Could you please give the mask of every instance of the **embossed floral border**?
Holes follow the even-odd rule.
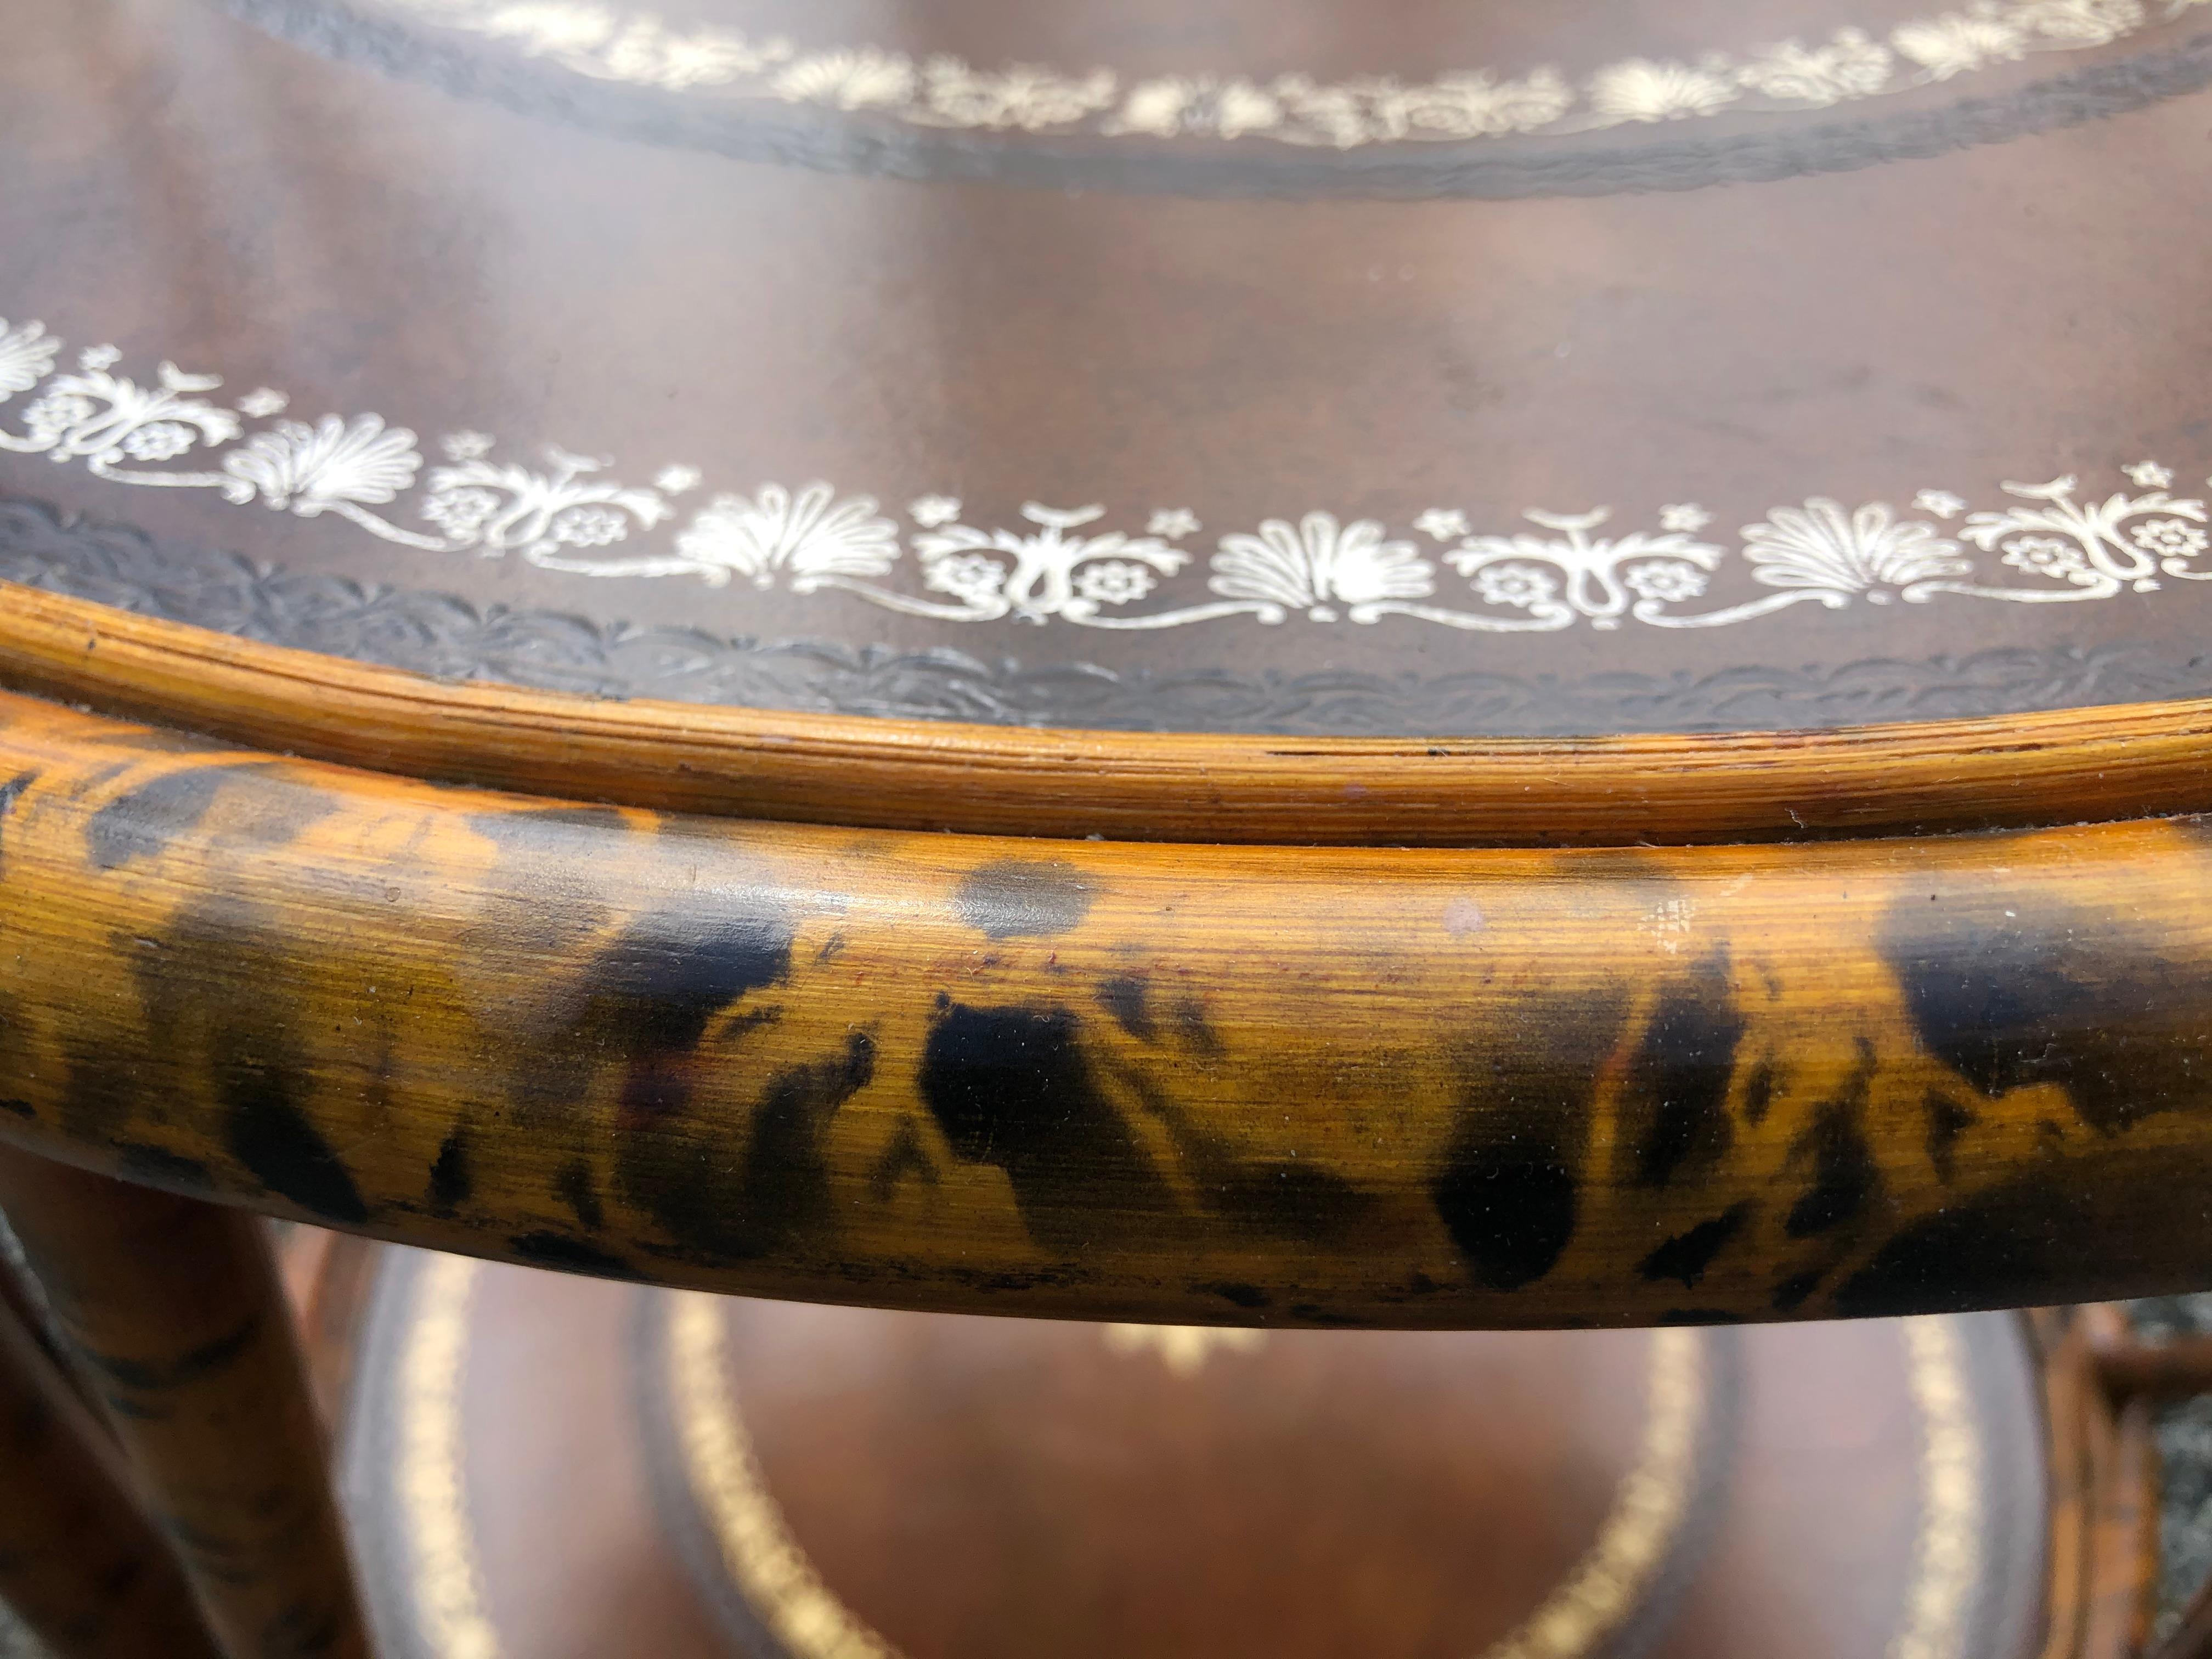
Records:
[[[1185,506],[1152,507],[1141,529],[1112,527],[1106,507],[1024,504],[1016,524],[977,525],[957,496],[927,494],[908,503],[903,526],[866,495],[842,495],[825,483],[711,493],[696,466],[663,465],[647,486],[620,483],[605,462],[551,447],[533,465],[495,458],[495,440],[478,432],[447,434],[428,471],[416,434],[374,413],[290,419],[289,395],[264,387],[226,401],[222,377],[161,363],[150,383],[118,374],[118,349],[94,345],[61,368],[64,343],[38,323],[0,321],[0,451],[42,456],[123,485],[214,490],[233,504],[344,520],[377,538],[428,552],[521,559],[544,570],[598,580],[689,579],[810,595],[840,591],[888,611],[948,623],[1017,622],[1132,631],[1225,621],[1372,624],[1391,616],[1469,632],[1532,633],[1636,624],[1676,629],[1733,625],[1795,607],[1926,603],[1942,595],[2030,605],[2087,601],[2212,578],[2204,498],[2172,495],[2172,470],[2151,459],[2120,469],[2127,484],[2099,498],[2075,477],[2002,483],[2000,501],[1979,511],[1949,489],[1921,489],[1905,512],[1880,501],[1849,509],[1822,495],[1771,509],[1729,547],[1705,538],[1714,515],[1691,500],[1662,506],[1655,528],[1613,532],[1610,509],[1523,511],[1524,526],[1483,530],[1456,506],[1427,507],[1401,533],[1376,519],[1344,519],[1320,507],[1218,534],[1199,580],[1200,516]]]
[[[866,45],[805,49],[781,36],[750,36],[726,27],[673,26],[652,13],[583,0],[384,0],[400,12],[603,82],[860,115],[933,129],[1231,141],[1255,139],[1340,149],[1403,142],[1457,142],[1510,135],[1565,134],[1733,112],[1813,110],[1942,82],[2040,53],[2109,46],[2210,0],[1979,0],[1879,30],[1845,26],[1811,46],[1794,38],[1740,53],[1713,50],[1686,58],[1632,58],[1603,66],[1577,82],[1549,65],[1514,72],[1480,67],[1413,82],[1382,76],[1329,82],[1301,73],[1266,76],[1195,73],[1136,76],[1103,66],[1078,71],[1027,64],[984,69],[948,54],[915,55]]]

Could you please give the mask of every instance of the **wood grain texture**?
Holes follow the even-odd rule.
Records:
[[[2043,1628],[2038,1659],[2115,1659],[2115,1655],[2086,1655],[2081,1645],[2089,1589],[2091,1524],[2100,1505],[2097,1477],[2089,1462],[2087,1413],[2105,1407],[2090,1370],[2088,1338],[2066,1308],[2027,1309],[2021,1315],[2038,1349],[2045,1442],[2047,1535],[2044,1569]]]
[[[2155,1607],[2159,1563],[2158,1453],[2149,1401],[2140,1399],[2104,1403],[2089,1416],[2092,1465],[2102,1471],[2106,1498],[2094,1519],[2090,1541],[2090,1581],[2083,1621],[2083,1654],[2092,1659],[2128,1659],[2148,1650]]]
[[[1208,848],[1016,842],[706,821],[446,788],[219,748],[12,697],[0,703],[0,931],[9,1138],[99,1169],[409,1242],[705,1288],[911,1306],[1176,1320],[1501,1326],[1866,1314],[2088,1298],[2201,1285],[2212,1226],[2197,1195],[2212,1165],[2212,844],[2193,820],[1821,847],[1515,852]]]
[[[27,1331],[7,1311],[0,1309],[0,1597],[58,1659],[220,1659],[189,1589],[165,1542],[142,1513],[102,1431]]]
[[[2185,1652],[2150,1640],[2160,1568],[2159,1455],[2152,1413],[2160,1381],[2174,1381],[2154,1359],[2157,1346],[2141,1342],[2124,1307],[2099,1304],[2035,1310],[2024,1316],[2039,1346],[2049,1461],[2043,1659],[2185,1659]]]
[[[2161,1565],[2159,1520],[2160,1473],[2154,1410],[2162,1403],[2212,1391],[2212,1345],[2201,1337],[2142,1338],[2124,1308],[2094,1304],[2063,1314],[2054,1310],[2041,1316],[2046,1322],[2063,1320],[2069,1328],[2065,1346],[2080,1395],[2089,1402],[2090,1440],[2106,1453],[2107,1500],[2097,1522],[2094,1550],[2101,1558],[2088,1569],[2097,1591],[2081,1611],[2094,1636],[2082,1652],[2089,1659],[2108,1652],[2122,1659],[2204,1659],[2212,1644],[2212,1584],[2202,1585],[2163,1638],[2152,1640]],[[2058,1373],[2063,1361],[2054,1358],[2049,1373]]]
[[[1784,733],[1474,741],[1307,738],[1030,730],[591,698],[428,678],[167,623],[15,585],[0,585],[0,684],[290,753],[407,775],[645,807],[776,820],[990,834],[1254,843],[1431,846],[1678,843],[2027,826],[2212,810],[2212,703],[2185,700],[2028,715]]]
[[[2141,1395],[2160,1402],[2212,1393],[2212,1335],[2184,1335],[2155,1341],[2119,1343],[2097,1354],[2098,1373],[2106,1388],[2118,1398]]]
[[[227,1659],[368,1659],[367,1639],[288,1309],[260,1226],[246,1214],[113,1180],[0,1148],[0,1202],[49,1295],[76,1361],[90,1379]]]

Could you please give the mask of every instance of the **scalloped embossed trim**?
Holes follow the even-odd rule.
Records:
[[[1655,528],[1611,532],[1611,509],[1523,510],[1524,526],[1480,530],[1459,507],[1430,507],[1400,533],[1375,519],[1343,520],[1321,507],[1219,534],[1200,580],[1191,543],[1205,527],[1188,507],[1156,507],[1129,528],[1110,527],[1106,507],[1024,504],[1014,523],[979,524],[951,494],[914,498],[901,525],[870,495],[842,495],[825,482],[708,494],[697,467],[665,465],[642,486],[609,476],[611,463],[550,447],[539,465],[495,459],[495,440],[480,432],[447,434],[428,474],[416,434],[374,413],[288,419],[289,395],[265,387],[226,401],[221,377],[162,362],[149,383],[117,374],[119,349],[95,345],[59,369],[63,343],[39,324],[0,321],[0,450],[43,457],[122,485],[213,490],[234,504],[344,520],[377,538],[428,552],[522,559],[540,569],[594,580],[693,579],[716,589],[741,584],[804,596],[837,592],[907,616],[968,624],[1013,621],[1131,632],[1218,622],[1374,624],[1391,617],[1474,633],[1549,633],[1576,627],[1691,629],[1733,625],[1807,605],[1823,610],[1958,598],[2026,604],[2075,603],[2212,579],[2206,500],[2172,494],[2173,470],[2152,459],[2118,469],[2127,485],[2098,497],[2075,476],[2002,484],[1994,505],[1978,510],[1948,489],[1922,489],[1905,511],[1877,501],[1850,508],[1817,495],[1741,528],[1733,548],[1704,538],[1714,515],[1689,500],[1661,507]]]
[[[1381,76],[1331,82],[1301,74],[1255,76],[1200,73],[1133,76],[1104,66],[1076,71],[1024,64],[986,70],[947,54],[917,56],[870,46],[805,49],[780,36],[752,37],[726,27],[672,26],[653,14],[580,0],[386,0],[399,10],[599,81],[866,116],[923,128],[1227,141],[1257,139],[1340,150],[1395,143],[1454,142],[1511,135],[1566,134],[1721,114],[1815,110],[1946,82],[2038,53],[2106,46],[2210,0],[1980,0],[1878,31],[1847,26],[1812,46],[1794,38],[1740,54],[1712,50],[1689,59],[1630,58],[1603,66],[1577,83],[1548,65],[1516,72],[1479,67],[1413,82]]]
[[[711,705],[763,707],[896,718],[1136,731],[1227,731],[1295,735],[1557,736],[1597,732],[1675,732],[1827,726],[1899,720],[1995,716],[2039,709],[2212,695],[2212,653],[2178,660],[2136,644],[2000,649],[1917,660],[1877,658],[1816,669],[1741,665],[1705,673],[1603,672],[1571,678],[1466,669],[1432,676],[1328,670],[1290,674],[1236,672],[1193,663],[1168,674],[1059,661],[1029,666],[1007,655],[716,634],[696,628],[644,627],[549,611],[474,605],[449,594],[270,567],[197,544],[155,539],[131,526],[65,517],[33,503],[0,495],[0,579],[179,623],[450,680],[495,683],[603,697],[651,696]]]

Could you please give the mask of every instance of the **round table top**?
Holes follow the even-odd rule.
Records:
[[[2212,236],[2201,140],[2212,50],[2191,8],[2120,0],[2008,0],[1941,14],[1926,0],[1517,9],[1276,0],[910,6],[695,0],[650,12],[616,0],[137,0],[115,9],[14,9],[0,79],[12,159],[1,198],[0,304],[0,575],[177,620],[431,674],[607,696],[855,715],[1162,732],[1463,738],[1778,730],[2069,710],[2211,693],[2204,380],[2212,325],[2197,291]]]
[[[2190,7],[2081,0],[1501,8],[1257,0],[1040,6],[530,0],[126,0],[9,10],[1,89],[0,279],[0,1135],[105,1170],[407,1241],[720,1291],[1091,1317],[1455,1325],[1682,1322],[1952,1310],[2195,1286],[2212,1256],[2212,940],[2207,530],[2205,83],[2212,54]]]

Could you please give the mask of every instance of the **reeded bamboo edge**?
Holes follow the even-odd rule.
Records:
[[[0,718],[0,1139],[100,1171],[414,1244],[713,1291],[920,1308],[1160,1321],[1496,1327],[1842,1316],[2109,1298],[2200,1286],[2212,1248],[2212,828],[2204,819],[1790,845],[1613,850],[1205,848],[910,834],[599,809],[243,751],[5,694]]]
[[[1000,727],[590,697],[478,683],[455,683],[224,635],[10,584],[0,584],[0,684],[282,752],[410,776],[650,808],[854,827],[1114,839],[1299,844],[1436,846],[1686,843],[2039,826],[2212,810],[2212,699],[2129,704],[2019,716],[1794,732],[1548,739],[1308,738]]]

